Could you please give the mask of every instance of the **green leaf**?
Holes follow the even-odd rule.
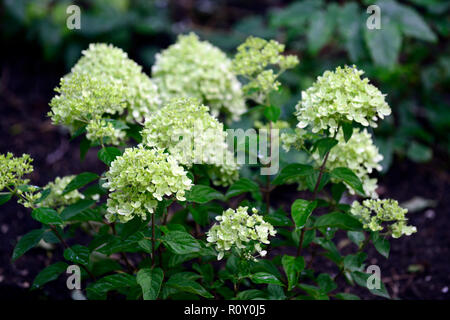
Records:
[[[194,185],[191,189],[191,190],[186,193],[186,197],[187,201],[202,204],[204,204],[208,202],[216,199],[221,200],[225,199],[224,198],[223,194],[216,190],[208,186],[204,185]]]
[[[326,214],[319,217],[314,224],[315,227],[320,228],[325,228],[329,227],[332,228],[334,227],[345,230],[362,230],[362,224],[356,219],[350,215],[345,213],[337,212],[331,212],[333,213]]]
[[[31,216],[32,214],[33,220],[34,219],[44,224],[62,224],[63,222],[59,214],[54,210],[50,208],[42,207],[41,208],[37,208],[33,210]]]
[[[354,243],[359,247],[361,246],[365,239],[365,236],[363,232],[357,231],[348,231],[347,233],[347,237]]]
[[[87,209],[91,207],[96,202],[93,200],[83,199],[67,207],[62,211],[60,216],[63,220],[67,221],[68,220]]]
[[[30,232],[21,237],[14,249],[12,257],[13,262],[25,253],[37,245],[42,238],[43,235],[46,230],[44,229],[38,229]]]
[[[206,226],[209,222],[209,215],[208,208],[207,208],[203,206],[193,207],[195,206],[189,206],[189,210],[195,222],[201,226]]]
[[[241,178],[232,185],[229,188],[226,194],[226,198],[228,199],[242,194],[246,192],[259,192],[259,188],[258,184],[251,180],[246,178]]]
[[[391,69],[392,69],[397,62],[402,40],[402,37],[398,26],[394,23],[384,19],[381,21],[382,29],[375,29],[371,30],[367,28],[363,28],[366,42],[372,59],[377,65]]]
[[[357,296],[352,294],[346,293],[339,293],[335,295],[336,298],[340,300],[359,300],[361,299]]]
[[[259,284],[278,284],[276,285],[284,286],[284,284],[274,275],[270,273],[264,272],[257,272],[257,273],[250,275],[250,278],[254,283]]]
[[[401,30],[405,35],[419,39],[425,41],[436,42],[437,38],[430,28],[426,23],[422,17],[411,7],[401,4],[395,1],[383,1],[383,2],[376,3],[380,5],[382,14],[385,14],[394,21],[398,23]]]
[[[291,215],[294,221],[297,230],[298,229],[302,229],[306,223],[309,217],[317,205],[317,201],[315,201],[311,202],[303,199],[296,199],[292,205],[291,210]]]
[[[389,299],[390,299],[390,296],[384,284],[380,278],[380,288],[378,289],[368,289],[367,287],[367,280],[372,275],[364,272],[356,271],[351,273],[353,280],[360,286],[366,288],[373,294],[379,296]]]
[[[115,147],[107,147],[100,149],[98,152],[98,158],[104,163],[109,166],[111,165],[111,162],[115,160],[115,158],[122,155],[122,151]]]
[[[73,178],[69,184],[67,185],[63,191],[62,195],[64,195],[74,190],[78,189],[95,180],[99,178],[99,177],[96,173],[85,172],[80,174]]]
[[[320,157],[323,159],[328,152],[336,145],[338,144],[338,141],[336,139],[332,138],[324,138],[319,140],[318,140],[315,145],[317,148],[319,152]]]
[[[12,195],[10,192],[1,192],[0,195],[0,205],[2,205],[9,201],[11,199]]]
[[[89,262],[89,258],[90,252],[89,248],[79,245],[75,245],[71,247],[64,250],[64,258],[68,260],[78,264],[87,265]]]
[[[299,164],[290,164],[283,168],[278,176],[274,179],[272,183],[275,185],[279,185],[284,183],[289,180],[292,179],[299,177],[304,177],[312,175],[314,173],[314,169],[313,167],[309,165]]]
[[[156,300],[159,294],[163,280],[164,276],[163,270],[159,268],[149,269],[150,268],[145,268],[140,270],[137,274],[137,283],[141,286],[144,300]]]
[[[390,249],[390,245],[389,240],[385,238],[382,236],[380,236],[378,232],[372,232],[371,235],[371,239],[373,243],[376,250],[387,259],[389,256]]]
[[[319,11],[314,14],[311,18],[310,24],[307,32],[308,46],[308,50],[311,54],[315,55],[329,40],[332,34],[334,26],[334,20],[323,11]]]
[[[282,265],[287,277],[288,283],[288,291],[292,290],[296,285],[297,284],[300,272],[302,272],[305,266],[305,263],[303,257],[295,257],[287,255],[282,256]]]
[[[344,122],[342,124],[342,128],[344,136],[345,143],[346,141],[347,143],[350,139],[353,133],[353,127],[352,123]]]
[[[125,273],[118,273],[120,274],[115,274],[104,277],[94,283],[91,283],[87,288],[87,295],[88,299],[93,300],[105,300],[108,291],[121,289],[125,288],[129,288],[137,285],[135,276]]]
[[[324,293],[328,293],[336,289],[337,288],[337,284],[334,281],[329,274],[325,273],[321,273],[317,278],[317,282],[320,288]]]
[[[268,121],[276,122],[278,119],[281,113],[281,111],[279,107],[275,106],[266,106],[264,110],[264,115]]]
[[[365,195],[362,183],[358,177],[350,169],[343,167],[339,167],[331,171],[331,177],[344,182],[361,195],[363,196]]]
[[[190,278],[185,276],[185,272],[173,275],[167,282],[166,285],[170,287],[184,292],[193,293],[201,296],[207,298],[214,298],[214,296],[208,292],[205,288]]]
[[[432,155],[433,155],[432,149],[422,144],[412,141],[409,145],[409,146],[407,150],[407,154],[408,158],[409,158],[415,162],[419,163],[423,163],[427,162],[432,159]]]
[[[178,254],[187,254],[200,251],[200,245],[196,239],[187,232],[179,231],[172,231],[162,236],[162,241],[166,247],[168,247],[173,253]]]
[[[51,192],[51,188],[47,188],[42,191],[41,192],[41,197],[35,202],[36,204],[40,203],[44,200],[49,196]]]
[[[80,157],[81,161],[83,161],[88,151],[91,146],[91,142],[84,136],[83,136],[82,140],[81,140],[79,148],[80,148]]]
[[[64,262],[59,262],[52,264],[43,269],[36,277],[31,287],[31,290],[39,289],[40,288],[44,285],[49,282],[57,279],[60,275],[61,274],[67,270],[68,264]]]

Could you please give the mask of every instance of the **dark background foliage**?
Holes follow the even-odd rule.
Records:
[[[381,1],[334,1],[308,0],[292,2],[279,0],[245,1],[183,0],[177,1],[119,0],[71,1],[33,0],[1,0],[0,5],[0,56],[0,152],[29,153],[35,160],[35,172],[32,177],[33,183],[42,185],[58,176],[85,171],[101,171],[93,149],[83,162],[79,161],[78,141],[70,141],[66,131],[52,125],[46,115],[51,97],[60,77],[70,70],[84,49],[92,42],[108,42],[122,48],[150,74],[155,54],[175,41],[177,34],[193,31],[232,55],[236,46],[250,35],[276,39],[286,44],[287,52],[300,56],[300,66],[282,76],[287,87],[277,94],[276,100],[283,110],[282,118],[296,124],[291,114],[301,94],[324,70],[347,64],[356,64],[386,95],[394,114],[375,131],[376,141],[384,157],[379,193],[384,197],[392,197],[410,205],[410,221],[418,227],[418,233],[411,237],[393,241],[389,262],[375,252],[370,252],[370,262],[381,266],[382,276],[393,297],[411,299],[448,299],[450,226],[449,180],[450,124],[449,92],[450,72],[450,2],[437,0]],[[36,248],[12,265],[10,261],[12,249],[18,238],[35,226],[27,210],[10,203],[2,207],[0,218],[0,295],[59,299],[69,297],[63,281],[49,285],[45,292],[29,294],[27,290],[34,277],[59,251]],[[375,32],[366,29],[367,6],[375,3],[381,7],[382,29]],[[66,26],[66,9],[71,3],[81,6],[81,30],[69,30]],[[296,193],[294,189],[280,191],[272,196],[280,206],[289,206]]]

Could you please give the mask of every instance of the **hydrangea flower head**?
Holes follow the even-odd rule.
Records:
[[[215,217],[219,223],[213,225],[207,234],[207,241],[211,244],[213,244],[218,252],[218,260],[222,259],[226,251],[231,250],[232,246],[243,252],[243,257],[250,258],[255,250],[260,256],[265,256],[267,252],[262,249],[261,245],[270,243],[268,238],[275,235],[276,231],[272,225],[264,220],[263,217],[257,214],[257,209],[252,209],[253,215],[248,215],[248,207],[239,207],[235,210],[231,209],[224,211],[222,215]]]
[[[384,224],[390,223],[387,227],[393,238],[398,238],[404,235],[408,236],[417,231],[416,227],[414,226],[407,225],[407,219],[405,216],[408,210],[400,207],[397,201],[392,199],[385,199],[381,200],[367,199],[362,202],[362,204],[356,201],[352,205],[350,210],[351,214],[361,221],[363,227],[372,231],[381,231],[385,228]]]
[[[228,145],[226,141],[226,133],[223,128],[223,124],[209,114],[209,109],[207,106],[200,104],[198,100],[194,98],[173,98],[167,105],[156,112],[146,120],[145,127],[142,132],[143,140],[143,144],[149,147],[157,147],[165,150],[170,154],[180,163],[189,167],[195,164],[203,164],[210,165],[216,169],[211,168],[212,173],[217,177],[213,180],[216,184],[227,185],[238,179],[238,168],[231,153],[228,149]]]
[[[205,41],[201,41],[195,33],[189,33],[191,34],[178,36],[177,42],[156,55],[156,60],[152,70],[152,75],[155,82],[156,82],[162,98],[166,102],[175,97],[193,97],[198,99],[203,103],[211,107],[211,113],[216,117],[221,111],[231,116],[233,120],[237,120],[246,110],[240,83],[232,71],[231,62],[224,53],[220,49]]]
[[[12,153],[8,152],[7,154],[0,154],[0,192],[7,187],[15,188],[15,187],[29,183],[29,179],[25,179],[24,176],[33,172],[32,159],[28,154],[24,154],[20,157],[14,157]]]
[[[154,212],[158,201],[162,201],[164,196],[174,196],[180,201],[185,201],[185,191],[191,188],[192,183],[183,167],[179,165],[175,158],[165,153],[160,149],[146,149],[142,147],[130,148],[126,149],[122,156],[117,157],[111,164],[109,171],[105,174],[106,182],[103,187],[108,189],[110,193],[107,201],[107,218],[110,222],[117,220],[124,223],[138,216],[145,220],[148,213]]]
[[[49,188],[50,192],[47,197],[38,204],[38,206],[43,207],[48,207],[56,209],[76,203],[77,201],[85,198],[85,196],[77,190],[74,190],[64,195],[63,196],[63,192],[66,187],[72,180],[76,176],[72,175],[62,177],[56,177],[54,181],[50,182],[45,186],[43,188],[44,190]]]
[[[277,90],[280,84],[277,80],[278,76],[287,69],[295,67],[298,63],[298,58],[292,55],[284,56],[282,54],[285,48],[283,44],[281,44],[274,40],[267,41],[265,39],[249,36],[246,41],[237,48],[237,53],[234,58],[233,63],[233,68],[235,73],[244,77],[249,82],[242,88],[246,93],[255,100],[262,103],[263,98],[272,90]],[[271,67],[276,66],[281,70],[276,74]]]
[[[310,125],[312,132],[318,132],[325,130],[335,131],[340,122],[349,122],[354,121],[364,126],[368,126],[377,127],[376,121],[383,118],[391,113],[391,109],[385,100],[385,96],[376,87],[369,83],[367,78],[362,79],[361,76],[364,72],[353,67],[346,66],[343,68],[339,67],[334,71],[325,71],[310,88],[302,92],[302,99],[296,106],[296,115],[299,121],[298,128],[304,128]]]
[[[153,111],[159,107],[160,101],[156,86],[149,77],[144,74],[141,67],[129,58],[125,52],[118,48],[104,44],[90,44],[89,49],[82,51],[83,55],[69,73],[61,79],[59,87],[54,90],[58,93],[50,102],[51,110],[49,114],[54,123],[66,125],[73,131],[89,123],[111,115],[120,115],[128,121],[141,122]]]

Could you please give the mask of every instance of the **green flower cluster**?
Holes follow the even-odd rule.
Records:
[[[176,159],[179,163],[190,167],[194,164],[206,164],[217,168],[212,170],[216,178],[212,181],[219,185],[228,185],[238,179],[238,168],[234,160],[233,154],[228,150],[228,146],[226,142],[226,133],[223,129],[223,124],[209,114],[209,107],[200,104],[198,100],[194,98],[172,98],[166,106],[156,112],[146,120],[145,127],[142,132],[143,144],[149,147],[156,147],[165,150]]]
[[[374,144],[371,136],[365,128],[361,132],[359,128],[354,128],[352,136],[346,143],[342,131],[340,130],[336,137],[338,144],[330,150],[329,156],[325,167],[332,170],[338,167],[345,167],[351,169],[361,180],[365,194],[373,198],[378,198],[378,194],[376,193],[377,183],[377,179],[373,178],[371,179],[369,175],[375,170],[379,171],[383,170],[380,164],[383,158],[378,149]],[[321,163],[322,161],[317,149],[312,155],[317,164]],[[355,194],[355,191],[349,187],[348,187],[351,194]]]
[[[374,231],[380,231],[385,228],[384,223],[391,222],[387,227],[393,238],[398,238],[404,235],[408,236],[417,231],[416,227],[414,226],[407,225],[407,219],[405,216],[408,210],[400,207],[397,201],[392,199],[375,200],[371,199],[363,200],[362,204],[356,201],[353,202],[350,210],[351,214],[360,220],[364,228]]]
[[[107,201],[107,211],[106,218],[111,222],[118,220],[124,223],[138,216],[145,220],[147,213],[153,213],[156,207],[158,201],[162,201],[164,196],[170,196],[175,195],[179,201],[184,201],[185,191],[190,189],[192,184],[190,179],[187,177],[187,173],[177,162],[173,157],[165,153],[159,149],[146,149],[142,147],[130,148],[126,149],[123,155],[118,157],[112,162],[108,172],[105,173],[106,181],[103,185],[104,188],[109,189],[109,197]]]
[[[20,157],[14,157],[12,153],[9,152],[5,155],[0,153],[0,191],[8,187],[14,189],[19,186],[27,184],[30,180],[22,178],[28,174],[32,173],[34,168],[31,164],[33,160],[28,154],[24,154]]]
[[[276,235],[276,231],[270,223],[264,221],[263,217],[257,214],[257,209],[252,209],[253,215],[248,215],[248,207],[240,207],[235,210],[231,209],[224,211],[222,215],[215,217],[219,224],[214,224],[207,234],[207,240],[210,244],[214,244],[216,249],[219,253],[218,260],[221,260],[224,256],[225,252],[230,250],[234,245],[238,250],[243,249],[243,257],[248,259],[252,258],[255,251],[261,256],[265,256],[267,252],[261,248],[261,244],[270,244],[268,237]]]
[[[104,119],[96,119],[91,121],[90,121],[86,127],[86,138],[91,141],[99,141],[102,143],[106,138],[110,145],[119,145],[121,141],[123,141],[126,135],[124,131],[114,127],[113,123],[109,121],[109,122]]]
[[[156,86],[149,77],[144,74],[141,67],[129,58],[121,49],[105,44],[91,44],[88,50],[84,50],[82,57],[67,75],[62,78],[59,87],[54,90],[58,93],[50,102],[51,110],[49,114],[55,124],[62,124],[67,126],[73,131],[83,127],[93,121],[99,122],[101,118],[113,115],[123,116],[128,121],[142,122],[150,113],[159,107],[160,101]],[[92,129],[92,124],[90,137],[97,138]]]
[[[50,192],[46,198],[41,201],[38,205],[40,207],[48,207],[58,209],[76,203],[77,201],[85,198],[86,197],[77,190],[74,190],[64,195],[63,196],[63,192],[66,187],[72,180],[76,176],[72,175],[62,177],[56,177],[54,181],[50,182],[45,186],[44,185],[43,190],[50,189]]]
[[[178,36],[177,42],[156,55],[156,60],[152,70],[153,79],[157,83],[162,99],[166,102],[175,97],[193,97],[198,99],[203,103],[211,107],[211,113],[216,117],[221,111],[231,116],[233,120],[238,120],[246,110],[240,83],[232,71],[231,61],[227,58],[226,54],[219,49],[208,42],[199,40],[198,36],[191,32],[189,35],[182,35]]]
[[[284,52],[285,46],[274,40],[268,41],[260,38],[249,36],[246,41],[237,48],[237,53],[234,58],[233,63],[233,68],[235,73],[244,77],[248,82],[243,88],[244,92],[257,102],[263,103],[265,98],[270,91],[274,90],[278,90],[280,84],[277,80],[278,76],[286,70],[295,67],[299,62],[297,57],[292,55],[284,56],[281,54]],[[274,73],[273,66],[277,66],[280,72]]]
[[[323,75],[318,77],[317,81],[307,90],[302,92],[302,99],[296,106],[296,115],[299,121],[298,128],[304,128],[310,125],[312,132],[318,132],[328,129],[334,132],[340,123],[355,121],[365,126],[369,126],[376,127],[378,118],[382,119],[391,113],[391,109],[385,100],[385,96],[376,87],[369,83],[367,78],[361,79],[361,76],[364,72],[353,67],[344,66],[344,68],[338,67],[334,72],[330,71],[326,71]]]

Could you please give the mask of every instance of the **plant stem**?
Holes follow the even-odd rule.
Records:
[[[152,264],[154,267],[155,263],[155,229],[155,212],[152,212],[152,219],[151,217],[152,223],[152,257]]]
[[[329,149],[326,154],[322,163],[319,170],[319,175],[314,188],[312,201],[316,200],[317,194],[320,184],[325,168],[326,163],[330,153],[331,149]],[[299,246],[297,252],[297,257],[301,255],[302,247],[303,247],[304,235],[306,230],[304,227],[301,231]],[[335,139],[340,128],[340,126],[339,125],[334,133],[333,138],[334,139]]]
[[[66,249],[70,248],[66,242],[62,237],[54,225],[49,225],[51,229],[56,236]],[[96,279],[94,275],[92,273],[85,265],[81,264],[78,264],[86,271],[93,281],[96,281]]]

